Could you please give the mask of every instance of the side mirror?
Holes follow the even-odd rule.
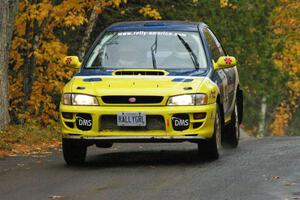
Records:
[[[219,57],[216,63],[214,62],[213,61],[214,67],[215,70],[228,68],[236,66],[237,62],[236,58],[231,56],[222,56],[220,57]]]
[[[81,64],[81,62],[80,62],[78,57],[76,56],[66,56],[65,58],[64,56],[63,63],[64,64],[68,66],[73,67],[77,69],[80,68]]]

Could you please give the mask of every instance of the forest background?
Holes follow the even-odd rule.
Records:
[[[243,127],[249,133],[255,136],[267,136],[300,135],[300,111],[299,107],[300,99],[300,3],[296,0],[183,0],[179,1],[165,0],[15,0],[3,0],[0,5],[0,109],[0,149],[12,150],[16,144],[33,143],[45,143],[50,140],[55,142],[59,137],[59,119],[58,110],[63,86],[76,73],[75,69],[71,69],[64,66],[61,61],[65,55],[76,55],[82,58],[97,36],[109,25],[116,22],[138,20],[182,20],[204,22],[210,26],[222,42],[228,54],[237,57],[241,84],[244,94],[244,118]]]

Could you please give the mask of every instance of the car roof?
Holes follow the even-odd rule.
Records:
[[[149,31],[153,30],[158,31],[198,31],[198,27],[202,26],[206,26],[204,23],[200,22],[179,21],[132,21],[130,22],[121,22],[113,24],[106,29],[108,31]]]

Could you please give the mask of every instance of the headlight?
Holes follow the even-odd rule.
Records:
[[[63,94],[63,99],[62,97],[63,104],[68,105],[99,105],[99,104],[96,97],[90,95],[80,94],[71,94],[67,93],[69,94]]]
[[[167,105],[183,105],[181,106],[190,105],[202,105],[207,104],[207,101],[208,99],[206,94],[187,94],[183,95],[173,96],[168,99]]]

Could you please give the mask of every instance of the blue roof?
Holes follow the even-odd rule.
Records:
[[[159,31],[157,30],[166,31],[198,31],[198,26],[204,24],[202,23],[197,22],[179,21],[135,21],[131,22],[122,22],[113,24],[107,28],[107,31],[149,31],[154,30]]]

